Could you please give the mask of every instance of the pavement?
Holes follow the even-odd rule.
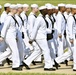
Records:
[[[6,73],[11,72],[15,72],[28,73],[28,72],[31,73],[50,73],[48,74],[52,73],[61,74],[66,74],[67,75],[68,74],[73,75],[71,74],[76,74],[76,72],[73,71],[72,66],[73,62],[71,61],[70,60],[67,67],[65,64],[61,64],[60,63],[61,67],[59,67],[59,69],[55,71],[44,71],[43,64],[44,63],[36,63],[36,65],[32,65],[31,63],[30,67],[31,69],[30,70],[26,70],[26,68],[24,66],[22,71],[13,71],[12,69],[12,65],[7,65],[7,62],[4,66],[0,67],[0,72]]]

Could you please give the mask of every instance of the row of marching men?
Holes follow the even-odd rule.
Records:
[[[45,4],[45,6],[41,6],[39,9],[37,4],[32,4],[31,7],[31,12],[28,17],[26,13],[28,11],[29,7],[29,5],[27,4],[16,4],[18,5],[6,3],[4,6],[5,11],[2,14],[0,19],[1,23],[0,27],[1,32],[0,39],[1,43],[0,44],[0,49],[1,53],[0,57],[0,61],[1,65],[3,60],[4,61],[7,58],[11,60],[12,60],[12,70],[22,70],[23,65],[24,67],[25,65],[26,69],[30,69],[29,67],[32,61],[34,61],[41,57],[42,54],[44,57],[44,61],[45,65],[44,66],[44,70],[53,71],[55,71],[61,65],[57,64],[63,62],[66,60],[66,64],[68,60],[72,54],[74,63],[73,67],[73,71],[76,71],[75,48],[76,47],[75,44],[75,24],[76,18],[75,20],[76,9],[76,5],[68,4],[66,5],[62,3],[63,4],[58,4],[58,7],[56,7],[53,5],[49,3]],[[39,10],[40,11],[40,15],[39,13],[38,18],[36,15]],[[64,53],[64,49],[67,48],[68,48],[68,51]],[[27,58],[25,59],[24,60],[24,55]],[[56,69],[52,67],[55,65]],[[57,56],[59,57],[56,57]]]

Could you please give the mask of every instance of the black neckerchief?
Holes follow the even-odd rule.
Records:
[[[28,21],[28,15],[25,13],[27,19]]]
[[[62,15],[65,21],[66,24],[67,22],[67,21],[63,13]]]
[[[49,27],[48,24],[48,23],[44,16],[42,16],[44,20],[46,23],[47,29]]]
[[[20,18],[22,22],[23,27],[24,26],[24,22],[21,16],[19,15]]]
[[[53,15],[52,16],[55,23],[56,21]]]
[[[17,24],[19,28],[19,25],[17,21],[14,16],[10,16],[14,19],[15,23],[15,26]]]
[[[34,15],[35,18],[38,18],[36,17],[38,16]]]
[[[54,23],[51,18],[50,16],[49,18],[52,24],[52,28],[54,28]]]
[[[74,15],[73,16],[75,23],[76,25],[76,19]]]

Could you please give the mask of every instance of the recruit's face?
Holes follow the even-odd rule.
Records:
[[[55,13],[58,13],[58,9],[55,9]]]
[[[21,13],[23,10],[23,8],[21,7],[17,9],[19,10],[18,11]]]
[[[76,14],[76,9],[74,8],[72,8],[72,13],[75,14]]]
[[[49,15],[53,14],[54,10],[53,12],[53,9],[48,9],[48,14],[51,14]]]
[[[71,11],[71,9],[70,8],[66,8],[67,12],[70,13]]]
[[[55,9],[52,9],[53,13],[55,13]]]
[[[17,9],[13,9],[14,14],[18,13],[17,12]]]
[[[64,7],[60,7],[60,11],[61,9],[64,13],[66,10],[66,8]]]
[[[29,11],[29,7],[25,7],[24,6],[23,11],[28,12]]]
[[[25,8],[27,13],[29,11],[29,7],[28,7]]]
[[[75,15],[76,13],[76,8],[75,10]]]
[[[34,8],[34,10],[36,13],[40,10],[38,8]]]
[[[48,14],[48,10],[46,9],[45,9],[42,11],[46,14],[44,15]]]
[[[8,12],[10,12],[10,8],[8,6],[7,8]]]

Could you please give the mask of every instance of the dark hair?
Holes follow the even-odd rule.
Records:
[[[40,12],[42,15],[44,11],[42,10],[40,10]]]
[[[40,12],[41,14],[42,10],[40,10]]]
[[[72,8],[70,8],[71,10],[72,12]]]
[[[59,12],[61,9],[61,7],[58,7]]]
[[[5,12],[7,9],[7,7],[4,7]]]

